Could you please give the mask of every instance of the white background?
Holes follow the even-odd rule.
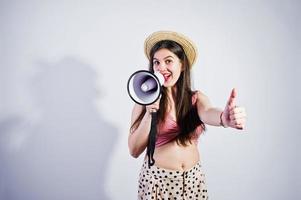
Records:
[[[198,45],[199,53],[197,62],[193,68],[193,87],[208,95],[213,105],[223,108],[233,87],[238,89],[238,104],[245,106],[248,114],[246,131],[212,127],[200,138],[199,147],[206,176],[210,200],[300,199],[300,132],[300,68],[300,1],[284,0],[269,1],[265,0],[209,1],[157,1],[153,0],[113,1],[35,1],[0,1],[0,200],[57,200],[136,199],[138,174],[142,163],[142,156],[137,159],[131,158],[128,152],[127,139],[131,111],[133,104],[126,92],[127,79],[135,70],[146,69],[148,62],[143,53],[143,41],[151,33],[158,30],[171,30],[180,32],[191,38]]]

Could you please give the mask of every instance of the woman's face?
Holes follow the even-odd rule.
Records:
[[[165,79],[163,86],[167,87],[171,87],[174,86],[178,79],[182,71],[182,64],[179,58],[172,52],[167,49],[164,48],[159,50],[154,54],[153,63],[153,70],[155,71],[159,71],[164,77],[164,81]]]

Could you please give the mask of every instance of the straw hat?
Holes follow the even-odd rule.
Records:
[[[153,46],[158,42],[164,40],[171,40],[176,42],[181,45],[189,61],[190,65],[190,67],[192,67],[196,60],[197,56],[197,48],[193,42],[190,39],[183,35],[179,33],[171,31],[159,31],[153,33],[149,36],[146,39],[144,45],[144,50],[146,55],[149,60],[150,58],[150,52]]]

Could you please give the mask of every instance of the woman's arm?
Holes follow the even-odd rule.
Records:
[[[140,123],[137,127],[134,127],[130,129],[128,140],[128,145],[130,153],[133,157],[138,158],[140,154],[144,151],[147,145],[148,139],[151,123],[151,114],[147,112],[146,112],[143,117]],[[142,111],[143,107],[141,105],[135,104],[132,112],[131,123],[131,127],[138,117]]]
[[[159,104],[160,100],[157,100],[156,102],[150,105],[146,106],[146,111],[142,119],[138,125],[136,127],[130,128],[130,131],[128,139],[128,144],[130,153],[133,157],[137,158],[144,151],[147,146],[149,134],[151,126],[151,122],[152,118],[150,113],[155,112],[159,109]],[[143,106],[136,104],[135,104],[132,112],[131,123],[131,127],[141,113],[143,109]]]
[[[240,107],[236,105],[236,98],[237,94],[236,89],[233,89],[224,110],[217,108],[212,107],[208,97],[199,91],[197,93],[197,107],[199,116],[202,121],[207,124],[215,126],[219,126],[230,127],[238,129],[244,129],[245,125],[246,114],[245,109],[244,107]]]
[[[220,116],[223,110],[219,108],[213,107],[210,102],[209,98],[204,94],[202,92],[198,91],[197,94],[197,106],[198,114],[201,120],[206,124],[216,126],[221,126],[221,121]]]

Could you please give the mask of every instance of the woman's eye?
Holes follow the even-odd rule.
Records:
[[[158,64],[159,66],[159,62],[157,61],[153,61],[153,65],[157,66]]]
[[[167,65],[168,64],[172,63],[172,60],[167,60],[165,61]]]

